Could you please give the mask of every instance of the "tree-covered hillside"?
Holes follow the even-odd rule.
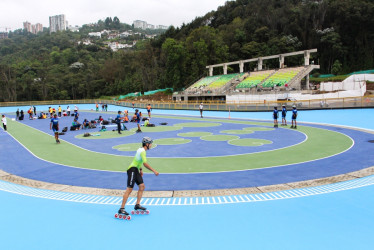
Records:
[[[123,41],[129,43],[137,41],[136,45],[130,49],[113,52],[107,47],[108,42],[123,42],[121,39],[109,40],[106,36],[97,39],[89,38],[88,33],[107,29],[121,32],[131,29],[135,32],[131,26],[120,23],[118,18],[109,18],[94,25],[86,25],[77,33],[67,31],[50,34],[46,32],[36,35],[28,34],[20,30],[10,33],[8,39],[0,40],[0,101],[7,101],[96,98],[103,96],[125,94],[131,92],[170,87],[181,89],[189,85],[207,73],[206,65],[314,48],[319,50],[312,60],[321,65],[320,73],[346,73],[354,71],[374,68],[374,2],[369,0],[238,0],[228,2],[222,7],[177,28],[171,27],[164,33],[154,39],[143,40],[145,35],[138,35]],[[302,64],[303,58],[292,58],[285,62],[290,66]],[[278,67],[278,60],[268,61],[266,67],[273,68]],[[255,64],[246,65],[245,70],[253,70]],[[228,68],[232,72],[238,72],[238,68]],[[91,43],[85,45],[88,38]],[[216,74],[222,73],[217,70]]]

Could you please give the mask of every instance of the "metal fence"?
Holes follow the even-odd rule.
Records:
[[[275,106],[280,107],[285,104],[288,109],[295,105],[300,110],[330,109],[353,108],[374,108],[374,96],[373,96],[353,97],[326,99],[300,100],[294,101],[275,101],[253,102],[249,102],[239,101],[235,102],[215,101],[204,101],[204,110],[219,111],[265,111],[272,110]],[[85,100],[64,100],[42,101],[14,102],[0,102],[0,106],[6,107],[9,106],[21,106],[44,105],[84,104],[88,104],[103,103],[129,107],[132,107],[132,101],[119,101],[95,99],[89,99]],[[153,109],[163,109],[186,110],[199,110],[200,101],[186,102],[175,102],[171,101],[165,102],[139,101],[135,101],[135,107],[145,109],[148,104],[150,103]]]

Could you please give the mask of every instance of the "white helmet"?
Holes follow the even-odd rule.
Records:
[[[147,144],[152,144],[153,142],[153,140],[149,137],[144,137],[142,140],[143,145],[149,143]]]

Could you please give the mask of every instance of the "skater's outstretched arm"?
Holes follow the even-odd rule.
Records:
[[[151,171],[157,176],[160,174],[155,170],[147,163],[143,163],[144,167],[145,167]]]

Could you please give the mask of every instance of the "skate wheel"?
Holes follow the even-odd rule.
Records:
[[[146,212],[142,211],[141,210],[141,214],[144,214]]]
[[[140,212],[138,211],[136,211],[137,216]]]
[[[131,216],[127,216],[126,220],[127,218],[127,220],[131,220]]]
[[[131,214],[134,215],[136,213],[133,211],[131,211]]]
[[[146,210],[146,214],[150,214],[150,211],[148,210]]]
[[[122,219],[122,215],[118,215],[120,216],[117,218]]]
[[[118,214],[115,214],[114,217],[117,218],[118,218]]]

